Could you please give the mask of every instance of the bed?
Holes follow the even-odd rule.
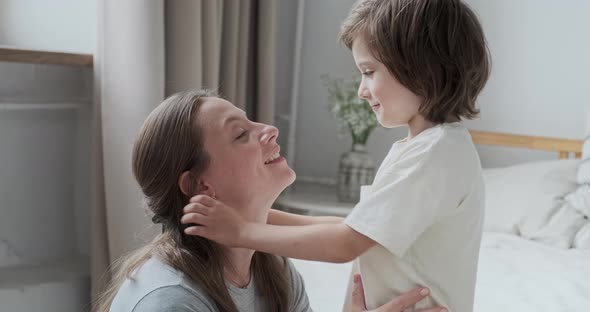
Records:
[[[484,170],[486,185],[486,220],[481,248],[474,311],[479,312],[553,312],[562,311],[583,312],[590,311],[590,221],[590,181],[588,163],[578,159],[590,155],[590,138],[584,146],[584,141],[472,131],[473,140],[477,144],[508,146],[556,152],[559,159]],[[341,311],[352,264],[331,264],[298,260],[292,260],[304,279],[311,304],[315,311]]]

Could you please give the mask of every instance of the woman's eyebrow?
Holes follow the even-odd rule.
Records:
[[[226,118],[224,120],[222,123],[223,128],[224,127],[229,123],[234,121],[243,120],[245,117],[245,113],[238,115],[233,115]]]

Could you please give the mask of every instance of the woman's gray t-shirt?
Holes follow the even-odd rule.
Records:
[[[220,312],[214,303],[200,286],[183,273],[174,269],[156,257],[152,257],[133,274],[133,279],[128,279],[123,283],[114,299],[110,309],[111,312],[154,312],[158,311],[187,312]],[[251,282],[246,288],[239,288],[227,283],[229,293],[240,312],[253,312],[264,311],[263,306],[264,302],[256,290],[256,282],[253,278]],[[290,312],[303,312],[312,311],[306,294],[303,280],[290,261],[288,261],[292,284],[293,296]]]

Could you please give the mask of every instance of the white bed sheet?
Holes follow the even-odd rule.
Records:
[[[570,312],[590,312],[590,251],[573,249],[566,250],[553,248],[512,235],[491,233],[485,233],[482,243],[476,292],[476,312],[500,311],[513,312],[552,312],[557,311]]]
[[[590,312],[590,251],[554,249],[513,235],[490,233],[485,233],[482,243],[476,293],[475,312]],[[295,266],[303,276],[310,301],[314,311],[321,312],[341,311],[348,282],[351,264],[331,264],[298,260],[292,260]]]

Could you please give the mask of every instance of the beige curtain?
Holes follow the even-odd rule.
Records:
[[[91,200],[91,277],[94,296],[108,278],[101,279],[109,264],[123,254],[143,244],[158,232],[158,228],[152,225],[147,217],[143,217],[141,192],[132,175],[131,166],[131,155],[133,142],[140,127],[151,110],[164,99],[164,0],[159,0],[104,0],[98,1],[97,50],[95,57],[94,149],[93,158]]]
[[[216,90],[225,98],[246,111],[251,118],[266,123],[273,123],[274,115],[274,104],[277,16],[277,0],[197,0],[193,1],[166,1],[166,75],[167,81],[166,90],[167,94],[192,88],[206,88]]]
[[[109,277],[104,275],[109,264],[125,253],[143,244],[160,230],[153,226],[142,210],[142,196],[131,172],[131,151],[136,134],[149,112],[170,93],[191,88],[208,88],[218,90],[223,96],[248,112],[251,118],[268,123],[273,123],[276,31],[276,2],[272,0],[251,1],[247,0],[193,0],[189,1],[171,0],[103,0],[98,2],[98,41],[95,59],[95,97],[91,213],[91,270],[93,295],[97,294]]]

